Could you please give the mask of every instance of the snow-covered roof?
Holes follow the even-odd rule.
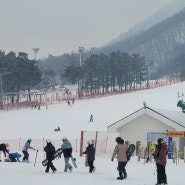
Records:
[[[158,109],[154,109],[153,107],[154,112],[155,111],[162,116],[167,118],[168,119],[169,119],[179,125],[185,128],[185,113],[181,111],[174,111],[168,110]]]
[[[132,120],[137,118],[138,117],[142,116],[143,114],[147,114],[153,117],[155,117],[160,120],[167,123],[172,124],[185,128],[185,113],[180,111],[175,111],[159,109],[146,107],[144,107],[142,108],[119,120],[108,126],[108,128],[113,127],[115,128],[116,127],[118,128]]]

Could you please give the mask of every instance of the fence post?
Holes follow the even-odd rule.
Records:
[[[20,147],[21,137],[19,139],[19,151],[21,151]]]
[[[80,145],[80,156],[82,156],[82,151],[83,153],[82,149],[83,151],[83,140],[84,132],[82,130],[81,132]]]

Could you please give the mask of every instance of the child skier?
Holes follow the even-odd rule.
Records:
[[[22,150],[23,154],[24,154],[22,162],[27,162],[27,163],[31,162],[28,160],[29,158],[28,148],[29,149],[37,150],[30,146],[30,145],[32,141],[31,137],[30,139],[29,137],[28,139],[24,146]]]
[[[63,151],[64,159],[65,163],[64,172],[67,172],[68,168],[70,172],[72,171],[72,167],[70,163],[69,164],[69,160],[72,154],[72,146],[70,142],[68,141],[67,137],[63,137],[62,139],[63,143],[62,142],[61,148]]]
[[[22,155],[17,152],[13,152],[15,153],[10,153],[9,156],[9,161],[12,162],[18,162],[16,161],[21,162],[20,160],[19,160],[21,156]]]
[[[95,172],[95,168],[96,169],[94,166],[95,154],[94,141],[92,140],[90,140],[86,143],[88,143],[88,147],[86,149],[82,154],[87,154],[87,158],[89,169],[89,173]]]
[[[118,180],[122,180],[128,177],[127,176],[127,175],[125,167],[127,163],[127,159],[126,155],[127,145],[124,144],[124,140],[122,139],[120,138],[122,137],[117,137],[116,139],[117,145],[116,145],[113,153],[112,158],[111,160],[113,161],[115,156],[117,155],[118,165],[119,177],[117,177]],[[124,173],[124,177],[123,175]]]
[[[91,113],[89,122],[93,122],[93,115]]]
[[[47,139],[46,142],[47,143],[45,147],[44,146],[44,150],[46,153],[46,158],[48,161],[45,172],[48,173],[49,173],[49,169],[51,168],[54,174],[56,171],[55,165],[54,167],[52,160],[54,159],[55,149],[56,148],[52,145],[51,140]]]

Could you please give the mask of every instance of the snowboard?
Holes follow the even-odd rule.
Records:
[[[134,144],[130,144],[127,150],[126,149],[126,154],[128,161],[134,152],[135,150],[135,145]]]
[[[72,155],[71,158],[71,160],[73,164],[74,167],[77,168],[76,159],[76,157],[75,159]]]
[[[57,149],[54,155],[54,159],[55,159],[60,156],[61,156],[61,155],[63,151],[60,147],[59,149]],[[46,159],[42,161],[42,165],[45,166],[47,165],[48,161],[47,159]]]

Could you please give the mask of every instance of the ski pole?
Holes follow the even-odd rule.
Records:
[[[35,168],[36,163],[38,150],[36,150],[36,154],[35,159],[34,166]]]
[[[155,176],[156,168],[157,170],[156,165],[155,163],[154,174]]]

